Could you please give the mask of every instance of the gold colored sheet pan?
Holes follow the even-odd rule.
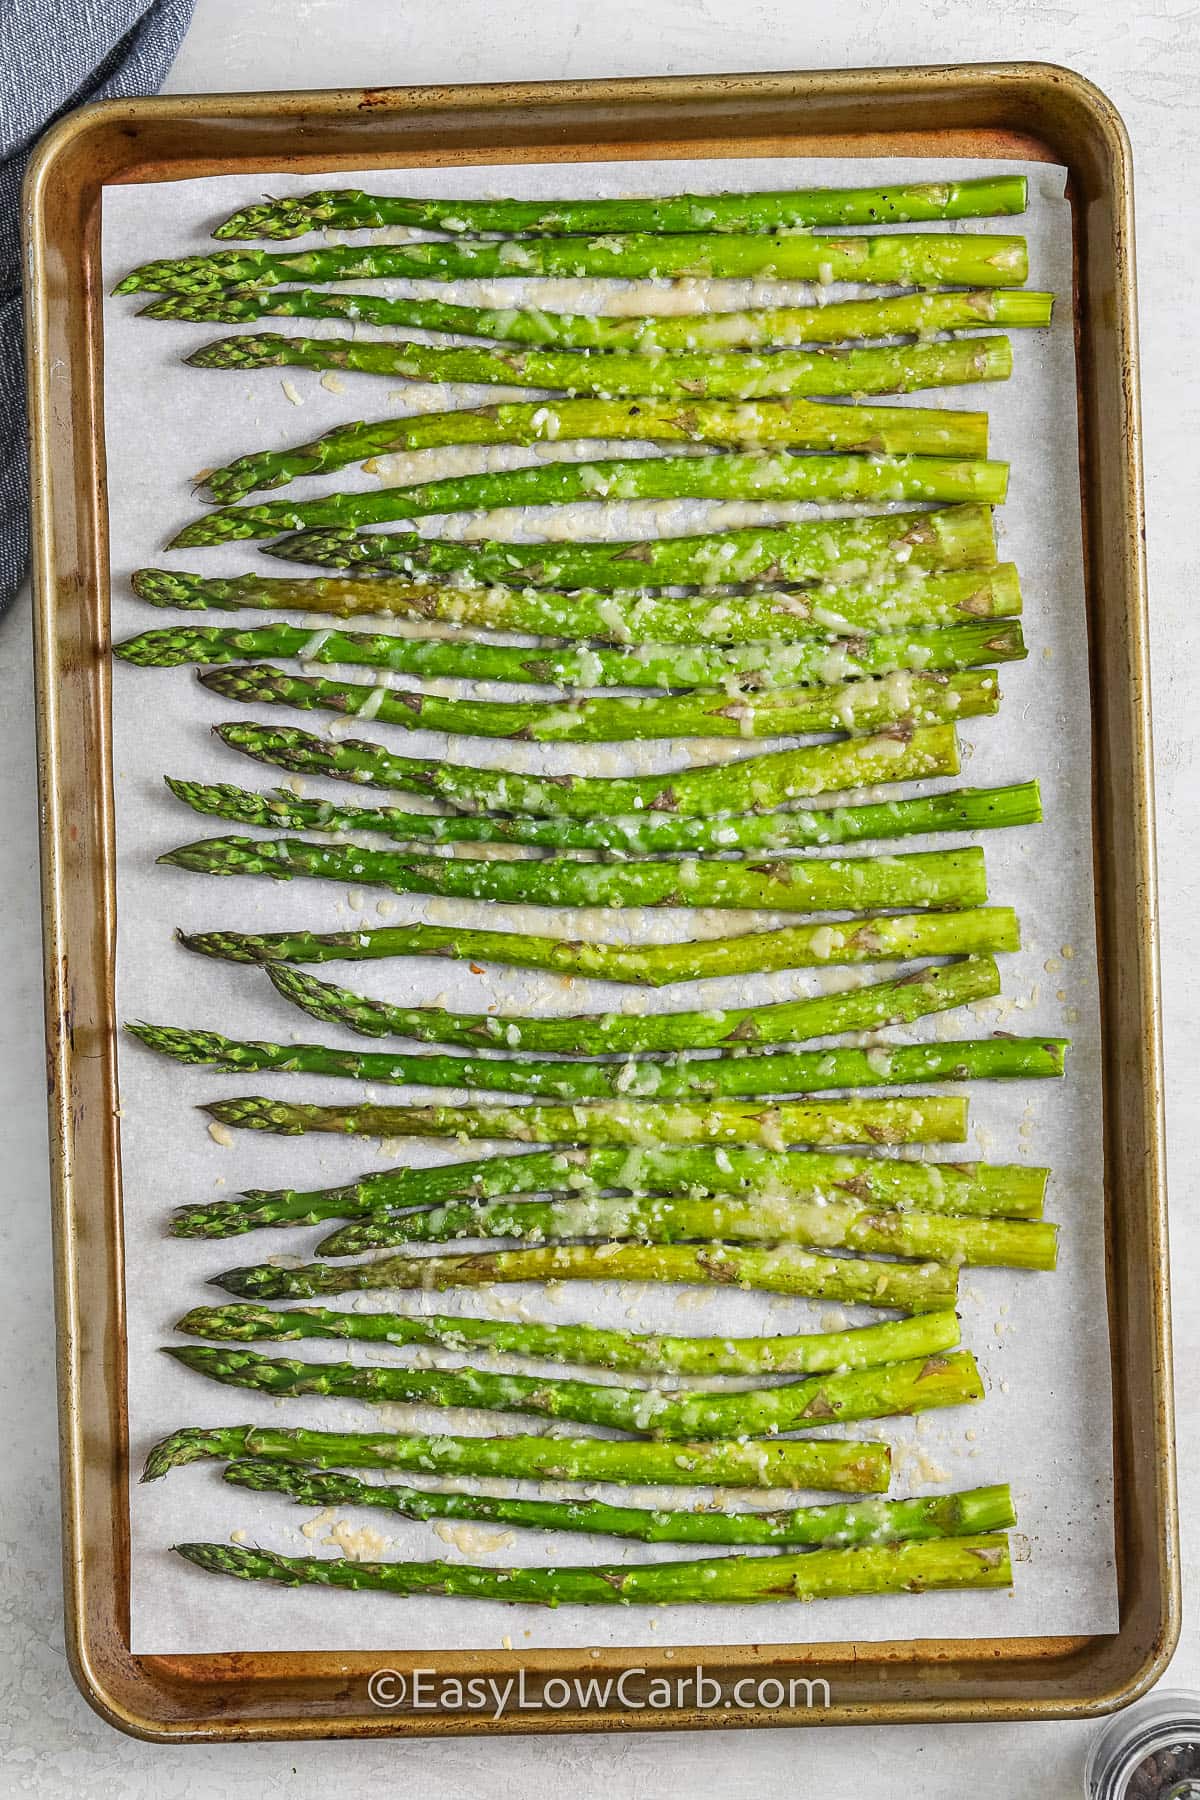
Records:
[[[1048,65],[1001,65],[173,98],[104,103],[70,115],[45,137],[31,163],[24,201],[29,318],[36,652],[67,1640],[74,1677],[88,1700],[116,1727],[158,1741],[797,1724],[1018,1719],[1099,1714],[1137,1696],[1159,1675],[1177,1639],[1179,1616],[1172,1428],[1147,637],[1129,141],[1107,99],[1076,74]],[[115,914],[101,321],[100,210],[103,184],[235,173],[615,158],[677,159],[728,156],[1021,156],[1067,165],[1075,235],[1080,444],[1093,718],[1095,848],[1105,1092],[1106,1218],[1114,1407],[1119,1632],[1101,1636],[621,1652],[319,1653],[135,1656],[128,1650],[128,1456],[114,1005]],[[506,1676],[523,1666],[528,1697],[560,1695],[555,1680],[626,1673],[622,1703],[601,1710],[570,1703],[511,1712],[498,1727],[476,1709],[373,1704],[368,1677],[385,1662],[403,1675],[435,1663],[441,1676]],[[700,1666],[721,1685],[716,1706],[646,1706],[650,1682]],[[747,1708],[745,1677],[792,1683],[791,1703]],[[804,1681],[829,1683],[829,1705],[809,1706]]]

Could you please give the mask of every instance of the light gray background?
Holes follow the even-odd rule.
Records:
[[[1192,1090],[1200,1056],[1194,1013],[1199,981],[1183,924],[1200,877],[1191,807],[1193,684],[1189,674],[1199,557],[1187,526],[1195,511],[1197,381],[1186,369],[1192,266],[1200,230],[1185,182],[1200,125],[1200,12],[1185,0],[1159,0],[1134,10],[1107,0],[1018,0],[984,19],[970,0],[844,0],[836,9],[789,0],[608,0],[511,1],[441,0],[437,8],[375,0],[202,0],[169,85],[174,91],[747,70],[1034,57],[1070,64],[1099,82],[1122,110],[1133,136],[1138,180],[1150,560],[1153,599],[1167,1038],[1176,1254],[1177,1366],[1195,1367],[1198,1331],[1186,1297],[1200,1256],[1187,1238]],[[471,1795],[494,1783],[520,1784],[531,1800],[570,1785],[579,1796],[723,1792],[734,1797],[787,1791],[905,1795],[915,1783],[929,1796],[961,1796],[966,1769],[974,1797],[1062,1796],[1077,1792],[1089,1727],[1062,1726],[806,1733],[801,1747],[783,1733],[549,1739],[162,1750],[120,1739],[90,1714],[70,1683],[61,1644],[40,1011],[40,982],[27,600],[0,627],[0,832],[7,941],[0,977],[0,1165],[8,1170],[0,1299],[6,1354],[0,1357],[8,1433],[0,1514],[5,1568],[0,1655],[0,1765],[8,1791],[48,1796],[314,1796],[352,1781],[359,1794],[420,1792],[430,1800]],[[1200,1424],[1192,1383],[1182,1382],[1179,1428],[1186,1589],[1196,1546],[1189,1524],[1200,1461]],[[1200,1685],[1200,1634],[1189,1629],[1169,1679],[1172,1686]]]

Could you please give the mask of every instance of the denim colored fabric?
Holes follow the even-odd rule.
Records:
[[[19,227],[20,188],[28,155],[45,130],[65,113],[90,101],[153,93],[162,85],[189,24],[194,0],[0,0],[0,613],[6,608],[24,577],[28,558],[27,454]]]

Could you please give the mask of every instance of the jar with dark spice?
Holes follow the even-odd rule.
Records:
[[[1200,1696],[1177,1692],[1163,1692],[1109,1720],[1093,1744],[1085,1767],[1085,1793],[1088,1800],[1200,1800]]]

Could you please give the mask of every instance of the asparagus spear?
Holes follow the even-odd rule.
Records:
[[[555,972],[658,987],[679,981],[770,970],[1018,949],[1019,925],[1012,909],[992,907],[951,914],[885,915],[841,923],[803,924],[768,932],[666,944],[620,945],[440,926],[416,925],[330,933],[306,932],[252,934],[222,931],[179,935],[184,946],[199,953],[241,962],[303,962],[352,961],[411,955],[438,955],[472,961],[482,959]]]
[[[617,742],[694,736],[752,738],[827,731],[875,732],[884,726],[911,727],[995,713],[1000,699],[996,676],[991,670],[970,670],[951,675],[909,672],[816,688],[783,688],[734,697],[699,693],[520,702],[446,698],[424,690],[391,688],[289,674],[272,664],[223,666],[199,671],[199,680],[212,691],[245,704],[263,703],[370,718],[408,729],[543,742]]]
[[[518,577],[532,586],[596,587],[603,590],[688,585],[705,587],[778,580],[816,581],[832,576],[844,581],[880,580],[895,576],[900,569],[939,570],[996,565],[991,511],[984,505],[967,504],[935,510],[830,520],[634,542],[516,543],[465,543],[407,533],[350,533],[336,529],[312,530],[264,546],[265,554],[336,568],[362,567],[391,574],[458,574],[475,583],[511,583]]]
[[[365,997],[285,966],[266,966],[277,992],[312,1016],[370,1037],[389,1037],[565,1055],[640,1055],[649,1052],[717,1049],[792,1043],[849,1032],[880,1029],[993,996],[1000,991],[1000,973],[993,957],[985,955],[918,969],[905,975],[847,990],[754,1007],[640,1014],[608,1012],[561,1017],[453,1013],[437,1006],[399,1006]]]
[[[364,1291],[417,1290],[428,1292],[488,1286],[500,1282],[585,1280],[640,1281],[729,1286],[849,1304],[863,1304],[909,1311],[937,1310],[955,1306],[958,1265],[880,1261],[808,1252],[790,1245],[761,1248],[717,1244],[656,1246],[606,1242],[600,1245],[543,1247],[471,1254],[378,1258],[366,1263],[332,1265],[317,1263],[284,1269],[268,1264],[229,1270],[211,1282],[238,1297],[258,1300],[299,1298]]]
[[[964,623],[939,629],[846,638],[817,635],[793,645],[756,644],[735,648],[665,644],[617,650],[577,646],[569,649],[533,648],[482,643],[457,637],[439,638],[310,631],[278,622],[247,630],[186,626],[146,632],[113,647],[117,657],[140,666],[169,667],[192,662],[212,665],[260,657],[301,659],[304,663],[364,666],[429,677],[477,681],[550,684],[568,688],[634,687],[739,690],[751,691],[792,684],[835,684],[848,679],[906,671],[945,672],[1023,659],[1027,653],[1018,621]]]
[[[466,232],[536,233],[627,232],[775,232],[813,226],[892,224],[1021,213],[1027,204],[1027,182],[1023,176],[987,176],[956,182],[905,184],[872,188],[820,188],[803,190],[668,196],[642,199],[488,200],[372,195],[356,189],[318,191],[301,197],[274,199],[238,210],[212,232],[216,239],[291,238],[321,229],[358,229],[400,225],[459,234]]]
[[[171,1346],[164,1352],[194,1371],[219,1382],[282,1397],[315,1395],[527,1414],[606,1426],[663,1439],[767,1436],[817,1425],[905,1415],[982,1400],[983,1390],[975,1359],[967,1352],[826,1375],[772,1387],[728,1393],[619,1387],[570,1379],[504,1374],[469,1368],[419,1370],[406,1367],[366,1367],[344,1362],[310,1364],[227,1347]]]
[[[1024,1166],[943,1163],[823,1154],[814,1151],[775,1154],[762,1150],[733,1147],[726,1149],[605,1149],[528,1152],[452,1164],[374,1172],[347,1185],[311,1191],[251,1190],[234,1199],[177,1209],[170,1224],[173,1235],[224,1237],[262,1228],[306,1225],[332,1219],[392,1219],[411,1209],[534,1193],[576,1195],[618,1190],[635,1195],[658,1193],[759,1195],[831,1204],[853,1199],[878,1210],[918,1210],[984,1217],[1040,1218],[1048,1171]]]
[[[1003,325],[1006,329],[1048,326],[1055,296],[1026,290],[985,290],[911,293],[882,299],[839,301],[813,306],[757,308],[745,311],[650,314],[621,317],[544,311],[539,307],[487,308],[451,304],[438,299],[388,299],[374,293],[285,288],[270,290],[229,290],[198,295],[171,294],[145,308],[142,317],[226,324],[280,317],[345,320],[376,326],[400,326],[492,340],[584,350],[662,352],[733,350],[811,343],[827,344]]]
[[[367,279],[429,279],[519,277],[702,278],[751,278],[829,282],[835,280],[920,286],[1020,287],[1029,276],[1025,239],[994,234],[909,233],[874,236],[651,234],[515,241],[461,239],[391,245],[329,246],[302,252],[236,251],[148,262],[135,269],[116,286],[114,293],[149,292],[207,293],[231,287],[265,289],[287,284]]]
[[[358,785],[424,794],[462,813],[498,812],[594,819],[653,811],[709,819],[721,814],[771,811],[796,799],[876,784],[958,772],[957,747],[952,725],[901,730],[655,774],[629,777],[543,776],[430,759],[404,758],[369,740],[321,738],[293,727],[274,727],[258,723],[230,723],[213,728],[223,743],[257,760],[292,771],[353,781]]]
[[[416,862],[395,851],[313,843],[300,838],[260,839],[229,837],[200,841],[162,854],[158,863],[216,876],[266,876],[278,881],[307,878],[359,883],[400,893],[426,893],[525,905],[635,907],[663,905],[813,911],[909,906],[941,909],[981,905],[987,898],[984,856],[979,847],[881,856],[791,859],[752,864],[745,861],[643,861],[615,864],[555,858],[487,859],[433,858]]]
[[[287,1341],[303,1338],[343,1339],[382,1344],[429,1344],[463,1353],[475,1350],[520,1355],[542,1361],[588,1364],[612,1369],[701,1375],[818,1374],[936,1355],[959,1345],[959,1322],[953,1311],[923,1313],[840,1331],[754,1338],[641,1336],[587,1325],[558,1325],[424,1314],[336,1312],[325,1308],[273,1309],[247,1304],[195,1308],[179,1321],[177,1330],[216,1341]]]
[[[441,1086],[573,1101],[614,1098],[773,1096],[929,1081],[1058,1077],[1063,1073],[1067,1040],[1006,1037],[863,1050],[850,1048],[802,1052],[771,1052],[714,1057],[684,1053],[673,1060],[608,1062],[508,1060],[421,1052],[413,1055],[350,1051],[312,1044],[279,1044],[231,1039],[218,1034],[135,1022],[125,1028],[150,1048],[185,1064],[215,1067],[224,1072],[271,1071],[325,1075],[387,1085]]]
[[[436,1491],[363,1481],[353,1476],[249,1460],[226,1465],[223,1480],[251,1491],[280,1493],[307,1507],[323,1508],[356,1505],[382,1509],[415,1520],[449,1519],[479,1521],[531,1529],[597,1533],[649,1543],[711,1544],[837,1548],[957,1537],[1004,1529],[1017,1523],[1009,1487],[997,1486],[920,1499],[840,1502],[763,1512],[694,1511],[615,1505],[596,1500],[530,1500]]]
[[[1045,1222],[983,1219],[914,1211],[882,1213],[854,1203],[798,1200],[756,1195],[742,1199],[596,1197],[435,1207],[403,1215],[378,1216],[340,1228],[316,1246],[321,1256],[356,1255],[370,1249],[417,1243],[446,1243],[458,1239],[513,1239],[536,1243],[553,1240],[631,1239],[654,1244],[698,1240],[746,1243],[796,1243],[811,1247],[929,1258],[951,1263],[1045,1270],[1055,1268],[1057,1228]]]
[[[569,1106],[392,1106],[367,1103],[346,1107],[280,1102],[258,1097],[241,1097],[209,1103],[200,1110],[224,1125],[288,1135],[321,1132],[391,1139],[404,1136],[445,1137],[575,1145],[647,1145],[746,1144],[777,1150],[800,1144],[843,1145],[965,1141],[968,1102],[962,1097],[945,1095],[903,1099],[847,1099],[770,1105],[732,1099],[713,1104],[604,1102]]]
[[[881,405],[827,405],[797,396],[781,402],[674,401],[646,398],[635,401],[588,398],[506,403],[336,426],[317,440],[289,449],[249,453],[205,476],[203,484],[213,501],[228,504],[258,489],[275,489],[299,477],[326,473],[385,455],[462,444],[528,444],[582,439],[705,443],[816,450],[982,457],[987,453],[988,422],[986,413]]]
[[[836,350],[778,350],[761,357],[748,352],[654,355],[561,350],[440,347],[417,342],[304,337],[262,332],[214,340],[184,359],[192,367],[240,370],[286,367],[346,371],[419,381],[524,387],[609,398],[653,396],[728,399],[778,398],[794,394],[825,397],[904,393],[925,389],[1007,379],[1012,373],[1012,342],[1002,336]]]
[[[247,575],[226,580],[157,569],[136,570],[130,582],[136,594],[154,606],[192,610],[281,609],[348,617],[371,615],[428,620],[495,631],[511,630],[574,641],[591,638],[603,643],[744,644],[768,640],[776,645],[807,639],[816,630],[850,635],[915,626],[937,626],[1020,614],[1021,598],[1015,566],[1003,563],[990,570],[970,569],[853,587],[818,586],[791,592],[754,592],[698,604],[694,598],[521,589],[418,586],[388,578],[273,578]]]
[[[340,492],[307,502],[281,501],[222,510],[194,520],[170,541],[169,549],[204,546],[231,540],[268,538],[284,530],[331,526],[354,528],[435,514],[587,501],[688,498],[763,501],[918,501],[1000,503],[1007,493],[1008,465],[1002,462],[904,456],[758,454],[547,462],[520,469],[493,471],[362,492]]]
[[[709,1485],[772,1488],[820,1487],[829,1491],[877,1493],[887,1491],[891,1452],[885,1444],[840,1440],[785,1439],[679,1442],[546,1436],[456,1437],[369,1432],[341,1433],[246,1426],[180,1429],[151,1448],[142,1480],[158,1479],[173,1469],[206,1458],[252,1458],[293,1465],[413,1470],[434,1474],[591,1482],[608,1481],[671,1486]]]
[[[338,1558],[294,1557],[228,1544],[187,1543],[173,1546],[184,1559],[212,1572],[292,1586],[313,1585],[393,1593],[401,1596],[434,1594],[556,1606],[566,1603],[606,1605],[789,1601],[940,1589],[1009,1587],[1013,1583],[1008,1543],[1001,1532],[918,1543],[804,1551],[795,1556],[729,1556],[637,1566],[494,1568],[447,1562],[365,1562]]]
[[[201,784],[168,777],[165,781],[175,796],[199,813],[253,826],[337,832],[372,832],[415,847],[426,843],[517,844],[565,850],[605,850],[615,859],[694,851],[776,851],[949,831],[966,831],[1027,825],[1042,818],[1037,781],[993,789],[960,789],[908,799],[762,815],[726,815],[708,819],[680,818],[664,811],[585,820],[479,817],[410,812],[394,808],[370,809],[299,797],[284,787],[262,795],[227,784]]]

